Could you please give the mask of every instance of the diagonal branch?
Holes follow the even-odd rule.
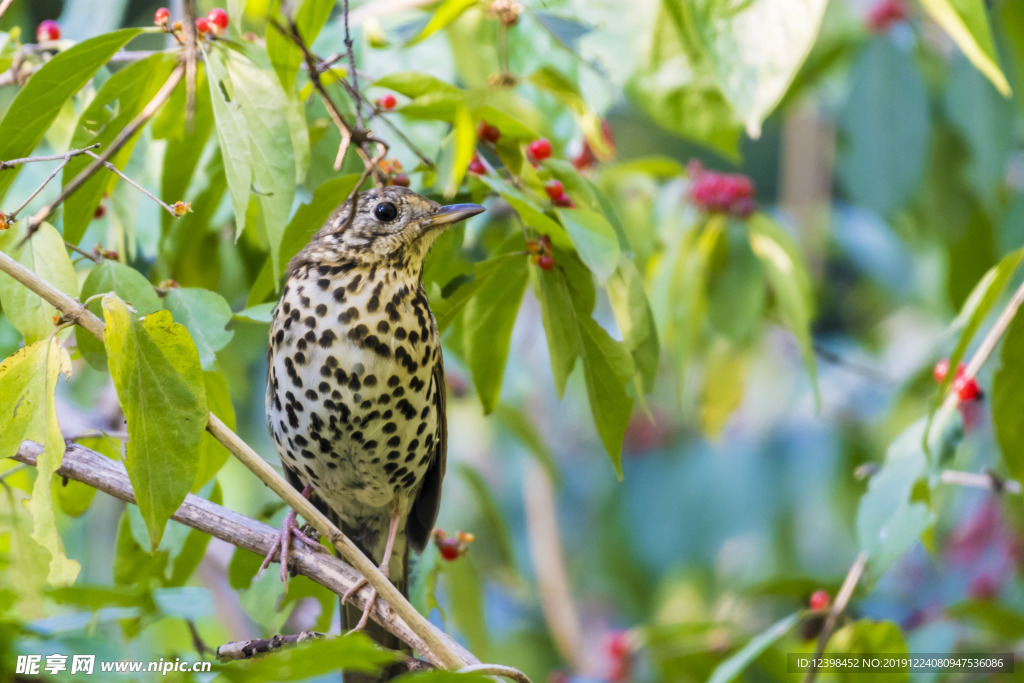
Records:
[[[364,577],[369,585],[360,592],[367,597],[373,589],[425,644],[424,652],[429,652],[442,668],[457,669],[466,666],[467,662],[462,652],[452,647],[449,640],[411,605],[401,593],[381,572],[375,564],[322,513],[283,478],[257,453],[211,412],[206,429],[280,498],[299,514],[340,553],[341,557]],[[0,272],[6,273],[57,308],[65,320],[79,325],[102,340],[105,327],[105,323],[82,304],[61,291],[4,253],[0,251]]]
[[[249,518],[190,493],[171,519],[261,556],[265,556],[278,542],[278,531],[267,524]],[[135,496],[124,466],[120,463],[75,443],[68,443],[56,476],[76,480],[130,504],[136,504]],[[294,570],[341,596],[359,582],[360,576],[349,566],[330,554],[297,543],[291,552],[291,565]],[[442,665],[419,635],[389,609],[377,603],[374,608],[373,617],[389,631],[423,654],[433,665]],[[44,447],[34,442],[25,441],[13,459],[26,465],[34,466]],[[475,657],[447,636],[438,632],[439,638],[471,664],[479,664]],[[368,594],[364,591],[355,595],[353,602],[360,608],[365,607]]]

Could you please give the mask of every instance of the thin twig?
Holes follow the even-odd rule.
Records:
[[[851,567],[829,611],[818,640],[811,666],[803,679],[803,683],[811,683],[815,680],[818,670],[816,663],[821,657],[834,630],[864,572],[867,560],[867,553],[861,552]]]
[[[244,641],[234,641],[218,646],[216,650],[216,655],[219,659],[231,661],[247,659],[274,651],[283,647],[293,646],[307,641],[325,638],[327,634],[314,631],[303,631],[297,634],[278,634],[271,637]]]
[[[976,473],[953,470],[943,470],[939,478],[943,484],[956,485],[989,490],[998,493],[1008,493],[1016,495],[1024,495],[1024,488],[1021,483],[1015,480],[1007,480],[1000,477],[994,472]]]
[[[70,150],[65,153],[32,157],[27,157],[4,161],[0,161],[0,171],[12,168],[18,165],[37,162],[58,161],[68,159],[85,153],[100,146],[101,143],[96,143],[87,147],[78,149]]]
[[[138,115],[117,135],[104,152],[68,183],[64,187],[60,195],[50,203],[39,210],[29,221],[27,233],[20,244],[24,244],[37,231],[40,224],[49,217],[53,210],[63,202],[80,187],[108,160],[121,149],[161,107],[167,100],[183,76],[183,69],[180,65],[173,70],[165,83]]]
[[[183,59],[185,64],[186,86],[186,102],[185,121],[186,131],[192,132],[194,123],[195,109],[197,58],[200,51],[198,47],[198,37],[196,27],[196,7],[195,0],[184,0],[184,17],[183,28],[185,35],[185,42],[183,52]]]
[[[100,255],[86,251],[66,240],[63,241],[66,247],[91,260],[97,263],[101,263],[103,259]]]
[[[0,19],[2,17],[11,4],[12,4],[13,0],[3,0],[0,3]]]
[[[352,84],[355,97],[355,110],[358,127],[361,130],[365,129],[362,111],[362,97],[359,88],[352,38],[351,37],[349,19],[349,0],[344,0],[343,5],[344,43],[346,47],[351,74]]]
[[[140,192],[155,202],[173,216],[178,217],[178,215],[173,208],[147,190],[134,180],[125,174],[113,164],[108,161],[102,161],[104,166],[116,174]],[[95,159],[100,159],[100,156],[88,151],[88,155]]]

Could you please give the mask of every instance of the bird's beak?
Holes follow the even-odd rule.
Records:
[[[424,229],[428,229],[438,227],[445,227],[479,214],[485,211],[484,207],[476,204],[466,203],[446,206],[442,207],[435,213],[424,221],[422,225]]]

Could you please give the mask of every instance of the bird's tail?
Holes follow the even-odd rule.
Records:
[[[363,630],[370,638],[382,647],[408,654],[412,654],[409,646],[370,618]],[[343,678],[344,683],[378,683],[389,680],[399,674],[409,672],[405,666],[399,664],[387,668],[377,675],[354,672],[345,672]],[[409,554],[408,545],[403,543],[400,575],[396,577],[395,564],[391,565],[391,580],[403,595],[408,598]],[[342,602],[340,606],[341,614],[341,629],[343,634],[355,627],[361,618],[363,610],[356,606]],[[380,561],[371,554],[366,554],[377,562]],[[366,553],[357,541],[357,546]]]

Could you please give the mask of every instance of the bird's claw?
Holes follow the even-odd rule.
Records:
[[[278,538],[264,559],[257,573],[257,577],[261,577],[263,573],[275,558],[280,558],[280,577],[285,586],[285,593],[288,589],[288,580],[291,539],[294,538],[298,541],[313,549],[323,551],[322,547],[318,542],[306,535],[296,522],[297,513],[291,509],[284,519]]]
[[[354,633],[363,630],[366,626],[378,596],[376,589],[371,589],[371,593],[367,600],[361,617],[358,623],[348,633]],[[347,602],[362,588],[368,584],[367,578],[362,577],[349,589],[342,595],[342,604]],[[388,577],[388,567],[386,563],[377,568],[383,573],[385,577]]]

